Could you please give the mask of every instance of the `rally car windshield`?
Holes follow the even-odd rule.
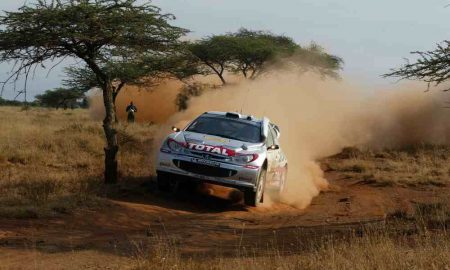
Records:
[[[205,134],[218,136],[235,140],[243,141],[247,142],[256,143],[262,142],[261,131],[260,126],[250,123],[246,123],[243,121],[238,121],[230,119],[224,119],[216,117],[199,117],[185,130],[188,131]]]

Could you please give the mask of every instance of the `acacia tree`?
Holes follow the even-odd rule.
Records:
[[[219,35],[215,36],[212,36],[193,43],[188,47],[193,56],[195,56],[199,63],[207,68],[202,69],[202,73],[209,74],[216,74],[224,85],[227,83],[224,77],[224,72],[231,68],[232,62],[235,57],[235,50],[237,46],[235,43],[235,39],[229,36],[223,35]]]
[[[192,43],[189,48],[194,57],[198,60],[200,66],[203,66],[204,73],[215,74],[219,77],[223,84],[227,84],[223,74],[226,71],[237,74],[241,74],[246,78],[253,79],[269,71],[290,68],[295,68],[300,72],[313,71],[325,76],[338,77],[338,71],[342,68],[343,60],[336,56],[326,53],[321,47],[314,44],[305,48],[297,44],[292,38],[282,35],[278,35],[265,31],[251,31],[243,28],[235,33],[230,33],[208,37],[199,41]]]
[[[150,87],[156,82],[158,76],[162,76],[157,68],[155,69],[146,65],[140,61],[130,61],[128,60],[123,62],[113,61],[108,61],[100,65],[100,68],[104,74],[107,74],[107,77],[111,79],[112,100],[114,113],[114,121],[118,123],[116,105],[116,100],[118,95],[125,85],[134,85]],[[95,88],[101,88],[101,85],[92,69],[88,65],[82,66],[74,66],[66,68],[65,71],[67,77],[64,81],[64,85],[70,88],[86,91]]]
[[[198,67],[198,65],[186,49],[185,43],[179,43],[176,49],[168,53],[161,55],[151,55],[147,53],[140,56],[136,59],[127,58],[119,62],[110,60],[101,64],[102,71],[112,79],[112,95],[114,111],[116,112],[116,101],[117,97],[125,85],[132,85],[149,90],[154,86],[166,79],[176,79],[183,82],[195,75],[202,74]],[[87,91],[94,88],[100,88],[101,86],[97,80],[95,74],[87,65],[82,66],[74,66],[66,68],[65,71],[67,77],[64,81],[64,85],[69,88]],[[118,122],[116,113],[115,122]]]
[[[236,33],[226,34],[235,40],[235,48],[231,51],[234,54],[230,71],[235,73],[239,72],[246,78],[253,79],[263,72],[270,62],[274,61],[277,59],[286,58],[292,55],[299,47],[291,38],[280,35],[275,35],[269,32],[263,31],[251,31],[243,28]]]
[[[433,84],[437,86],[449,80],[450,78],[450,41],[446,40],[442,43],[437,45],[437,49],[430,51],[417,51],[410,53],[419,57],[418,59],[412,63],[408,60],[404,65],[397,69],[392,69],[390,73],[384,74],[383,77],[396,77],[402,79],[412,79],[426,81],[428,85]],[[449,87],[443,91],[450,91]]]
[[[147,73],[145,69],[139,66],[129,62],[119,63],[115,62],[115,63],[108,62],[100,67],[103,73],[112,78],[111,83],[112,99],[114,114],[114,121],[118,123],[116,104],[116,100],[118,95],[126,84],[130,85],[149,83],[154,77]],[[67,77],[64,81],[64,84],[69,87],[74,89],[78,89],[86,91],[95,88],[101,88],[101,85],[98,81],[94,72],[87,65],[80,67],[73,66],[66,68],[65,71]]]
[[[0,60],[8,62],[14,61],[16,64],[11,76],[7,81],[16,79],[23,75],[27,78],[34,67],[48,60],[52,61],[72,57],[82,60],[95,76],[95,80],[103,93],[103,99],[106,113],[103,123],[103,127],[107,143],[105,149],[105,183],[117,183],[117,162],[116,155],[118,151],[117,137],[114,122],[115,115],[113,99],[113,91],[114,78],[101,67],[110,60],[114,62],[123,62],[127,59],[135,59],[142,55],[163,55],[171,52],[177,45],[178,39],[186,33],[185,29],[174,27],[168,23],[174,18],[172,14],[162,14],[160,9],[148,3],[138,4],[136,0],[38,0],[33,4],[25,5],[15,12],[6,12],[0,19],[1,26],[0,35]]]
[[[343,59],[335,55],[327,53],[322,47],[314,43],[309,46],[305,47],[298,47],[293,53],[286,58],[276,59],[275,65],[282,67],[290,67],[296,69],[300,72],[304,72],[311,71],[316,73],[324,77],[330,77],[336,79],[340,77],[339,72],[342,68],[344,62]]]

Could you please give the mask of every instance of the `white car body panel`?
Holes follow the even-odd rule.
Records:
[[[207,112],[198,117],[235,121],[250,124],[254,127],[260,127],[261,133],[261,141],[255,142],[244,141],[219,136],[188,131],[189,126],[197,120],[192,121],[185,129],[169,134],[163,142],[161,146],[157,161],[157,173],[168,173],[176,177],[186,177],[200,181],[204,181],[237,188],[247,188],[256,189],[259,173],[265,166],[268,174],[268,186],[276,186],[278,182],[277,175],[283,168],[287,168],[287,160],[277,140],[280,135],[279,128],[272,124],[268,118],[256,119],[250,116],[223,112]],[[256,159],[249,162],[237,162],[236,158],[242,155],[252,156]],[[271,144],[276,145],[275,149],[268,149],[269,140],[273,140]],[[170,144],[176,143],[176,149],[171,149]]]

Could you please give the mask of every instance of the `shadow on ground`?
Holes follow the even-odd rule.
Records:
[[[168,193],[159,191],[156,186],[155,177],[149,176],[147,177],[127,177],[122,179],[121,183],[114,187],[109,188],[106,194],[109,199],[125,202],[153,205],[170,209],[195,213],[216,213],[230,211],[247,211],[247,207],[243,203],[242,198],[242,194],[239,190],[206,184],[190,183],[183,183],[178,187],[176,191]]]

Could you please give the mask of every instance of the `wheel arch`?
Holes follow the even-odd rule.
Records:
[[[266,158],[263,163],[263,164],[261,168],[266,169],[267,171],[268,166],[268,162],[267,158]]]

